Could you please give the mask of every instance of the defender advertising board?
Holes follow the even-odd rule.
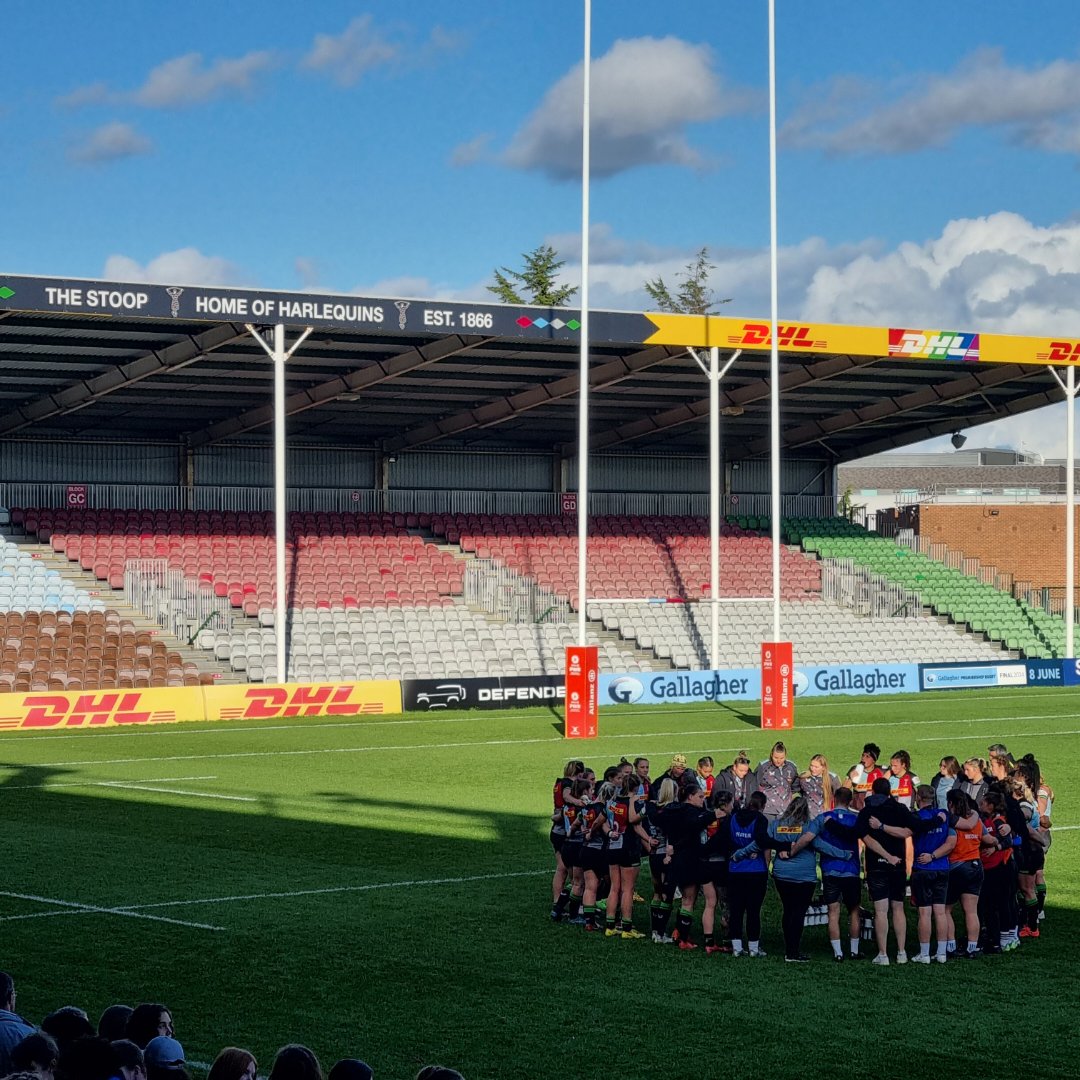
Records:
[[[483,678],[454,678],[415,680],[406,680],[400,684],[402,709],[407,712],[438,712],[463,709],[500,710],[512,710],[524,707],[559,707],[565,699],[565,684],[562,675],[546,676],[495,676]]]

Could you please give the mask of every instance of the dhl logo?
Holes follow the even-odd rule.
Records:
[[[333,685],[299,686],[294,688],[278,687],[249,687],[243,695],[248,703],[243,707],[224,707],[219,710],[222,719],[263,719],[300,716],[355,715],[363,713],[383,713],[386,705],[382,701],[368,702],[350,700],[356,688],[353,684]]]
[[[980,334],[968,333],[889,328],[888,355],[914,359],[978,362],[980,358]]]
[[[1036,352],[1036,359],[1052,364],[1056,363],[1069,364],[1080,363],[1080,341],[1050,341],[1049,352]]]
[[[827,340],[812,338],[813,327],[808,325],[790,324],[778,324],[777,331],[778,347],[782,349],[822,349],[827,347]],[[728,336],[729,344],[752,348],[771,348],[771,326],[767,323],[746,322],[739,332]]]
[[[67,695],[26,695],[23,699],[24,714],[14,717],[0,717],[0,729],[19,728],[33,728],[72,727],[173,722],[177,720],[176,710],[153,710],[144,706],[142,692],[108,692],[99,694]]]

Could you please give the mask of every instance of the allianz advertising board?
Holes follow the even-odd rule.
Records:
[[[759,699],[761,692],[760,669],[749,668],[711,671],[649,672],[601,675],[601,701],[603,705],[656,704],[668,702],[734,701]],[[846,665],[797,667],[794,682],[797,697],[837,695],[879,695],[917,692],[919,688],[918,665]]]

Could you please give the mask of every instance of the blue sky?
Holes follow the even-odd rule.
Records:
[[[547,240],[565,254],[567,280],[578,281],[580,197],[577,169],[582,8],[581,0],[557,0],[543,7],[518,3],[240,3],[115,1],[103,6],[57,0],[6,5],[0,42],[1,268],[11,272],[481,298],[492,269]],[[894,4],[778,0],[781,311],[787,317],[1080,336],[1080,7],[1059,2],[980,0]],[[659,273],[671,278],[702,244],[715,256],[714,286],[736,315],[767,312],[766,6],[764,0],[686,0],[674,6],[634,0],[594,0],[593,291],[597,305],[639,309],[642,281]],[[1058,423],[1032,416],[976,432],[972,443],[1017,443],[1059,454]]]

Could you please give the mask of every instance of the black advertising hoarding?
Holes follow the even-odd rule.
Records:
[[[296,326],[332,327],[347,330],[443,337],[449,334],[535,340],[579,341],[580,314],[578,310],[436,300],[383,298],[178,285],[140,284],[0,275],[0,310],[164,320],[249,323],[261,325],[281,323]],[[656,325],[640,313],[594,312],[590,313],[590,340],[638,344],[656,332]]]
[[[525,707],[561,707],[565,699],[565,683],[562,675],[543,676],[511,676],[479,678],[406,680],[401,683],[403,710],[407,712],[434,712],[468,709],[503,710]]]

